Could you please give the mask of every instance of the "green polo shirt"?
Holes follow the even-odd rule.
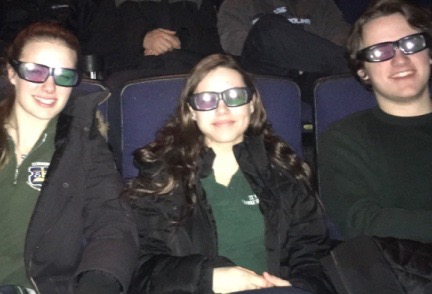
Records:
[[[42,134],[33,148],[18,167],[14,151],[15,146],[11,138],[8,138],[9,150],[11,151],[8,163],[0,171],[0,240],[0,285],[12,284],[32,288],[31,284],[26,276],[23,257],[25,240],[27,229],[44,180],[52,156],[54,152],[54,139],[57,119],[53,119]]]
[[[227,257],[238,265],[256,272],[260,274],[267,270],[266,265],[266,253],[264,245],[264,223],[263,216],[259,208],[259,200],[252,190],[240,168],[233,176],[228,186],[222,185],[216,182],[215,177],[213,173],[206,178],[202,179],[201,182],[205,191],[217,225],[218,245],[219,255]]]

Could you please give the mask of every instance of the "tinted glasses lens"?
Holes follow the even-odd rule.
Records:
[[[368,49],[364,51],[365,57],[367,61],[374,62],[384,61],[390,59],[394,56],[395,52],[395,51],[393,43],[384,43],[386,44],[382,44],[374,46],[369,47]]]
[[[225,91],[221,93],[225,102],[227,106],[232,107],[240,106],[245,104],[249,102],[249,93],[247,89],[248,88],[234,88]]]
[[[63,86],[68,87],[76,85],[78,81],[78,74],[75,70],[63,68],[55,68],[54,71],[54,79],[56,84],[60,86]]]
[[[420,51],[426,48],[427,46],[425,38],[423,34],[418,34],[414,35],[408,36],[399,41],[399,47],[402,52],[406,54],[412,54]]]
[[[219,93],[213,92],[204,92],[202,93],[195,94],[191,97],[192,107],[196,110],[209,110],[217,108],[218,100],[219,102],[219,96],[218,98]]]
[[[37,83],[41,83],[45,81],[49,75],[50,71],[49,67],[37,64],[31,63],[21,63],[20,66],[20,70],[19,70],[21,74],[23,79],[33,82]]]

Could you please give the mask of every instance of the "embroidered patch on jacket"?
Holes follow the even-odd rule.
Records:
[[[28,169],[29,174],[27,184],[32,188],[36,190],[40,191],[43,183],[45,181],[45,177],[49,166],[49,162],[33,162],[29,168]]]
[[[254,194],[252,195],[248,195],[248,200],[244,200],[244,199],[241,200],[243,204],[251,206],[256,205],[260,204],[259,203],[259,200],[257,196]]]

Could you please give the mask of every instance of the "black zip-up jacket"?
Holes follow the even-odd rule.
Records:
[[[360,235],[341,244],[332,250],[331,254],[321,259],[321,261],[333,283],[336,289],[338,294],[401,294],[405,293],[416,294],[423,294],[432,293],[432,243],[423,243],[411,240],[388,237],[384,238],[373,236]]]
[[[203,189],[198,178],[196,185],[198,200],[193,208],[187,203],[184,189],[180,186],[168,195],[146,195],[137,199],[132,205],[132,210],[137,222],[140,241],[140,252],[139,267],[135,274],[131,285],[132,293],[212,293],[212,278],[213,268],[234,265],[231,261],[218,255],[215,221]],[[327,232],[321,208],[315,196],[308,192],[305,185],[296,180],[285,170],[269,161],[262,137],[250,137],[234,147],[235,155],[241,169],[259,200],[265,223],[265,246],[267,254],[267,266],[270,273],[289,280],[293,285],[317,293],[331,293],[332,286],[328,282],[318,261],[318,256],[327,250]],[[215,154],[210,149],[199,162],[199,179],[210,174]],[[140,174],[151,173],[158,168],[157,162],[154,166],[140,165]]]
[[[107,147],[107,143],[98,130],[95,119],[95,111],[98,103],[108,96],[108,92],[100,92],[84,96],[70,98],[66,107],[59,116],[55,140],[55,150],[27,231],[24,255],[26,270],[38,293],[73,293],[73,284],[82,273],[92,270],[104,272],[117,279],[124,289],[128,288],[137,257],[136,230],[127,206],[121,203],[118,198],[123,188],[122,180],[115,166],[112,154]]]

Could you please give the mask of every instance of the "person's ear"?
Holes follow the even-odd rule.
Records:
[[[191,114],[191,119],[196,121],[196,111],[190,106],[188,106],[189,110]]]
[[[9,64],[7,66],[7,72],[8,80],[9,80],[11,84],[16,85],[16,79],[19,78],[17,74]]]
[[[254,111],[254,105],[256,97],[255,94],[254,94],[250,103],[249,104],[250,109],[250,113],[253,113]]]
[[[369,76],[366,70],[367,69],[359,69],[357,72],[357,74],[361,79],[365,81],[369,80]]]

